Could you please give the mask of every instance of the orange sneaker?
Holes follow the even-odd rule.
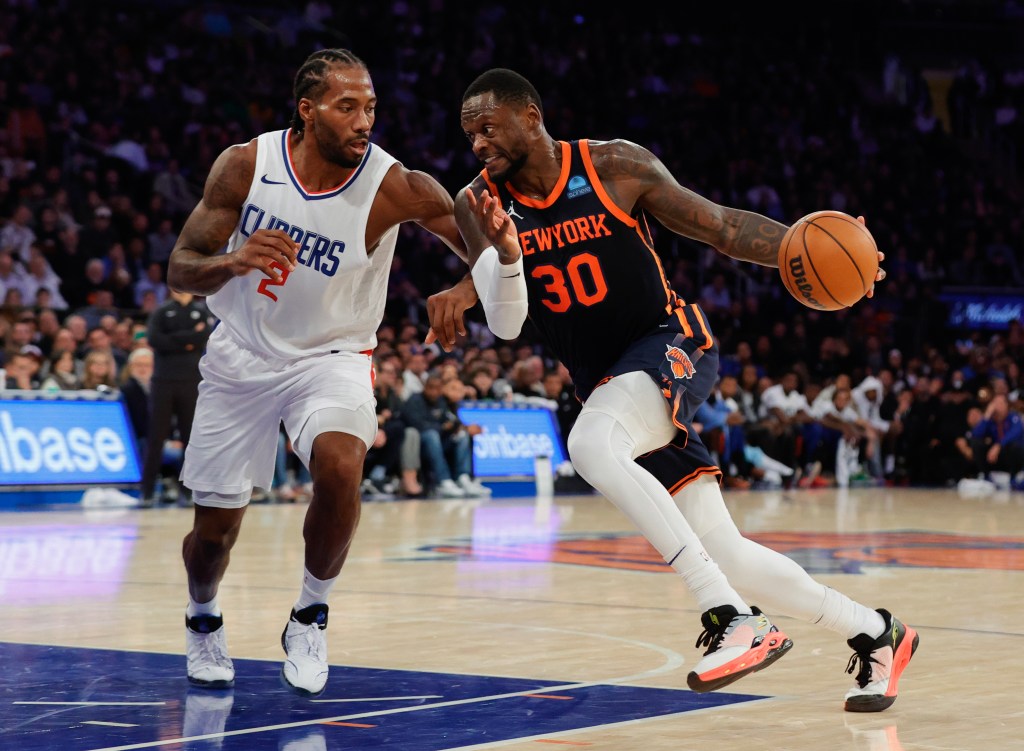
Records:
[[[709,647],[687,678],[688,685],[694,692],[707,692],[716,690],[732,683],[750,673],[764,669],[780,658],[793,646],[793,642],[775,626],[755,606],[750,613],[741,614],[731,604],[709,609],[700,617],[705,629],[698,638],[696,645]]]

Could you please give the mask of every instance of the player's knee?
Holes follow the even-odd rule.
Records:
[[[584,412],[578,418],[567,440],[567,447],[570,459],[577,472],[591,483],[595,474],[599,473],[602,467],[607,467],[614,462],[612,444],[608,439],[609,429],[612,418],[602,413]]]
[[[204,510],[197,513],[196,520],[192,531],[185,541],[186,549],[190,543],[200,548],[207,557],[230,551],[237,539],[241,528],[242,514],[229,512],[223,509],[210,509],[208,512]]]

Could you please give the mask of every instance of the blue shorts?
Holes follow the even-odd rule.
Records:
[[[657,331],[635,342],[606,374],[605,380],[628,372],[643,371],[654,380],[669,403],[672,420],[679,429],[674,439],[666,446],[637,458],[638,464],[655,476],[672,494],[702,475],[712,475],[721,480],[722,473],[692,427],[693,416],[700,404],[706,401],[718,380],[719,351],[702,311],[695,304],[676,310]]]

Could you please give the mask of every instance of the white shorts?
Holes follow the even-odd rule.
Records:
[[[289,361],[261,355],[242,348],[219,327],[209,339],[206,353],[200,361],[201,380],[194,422],[181,473],[181,482],[193,491],[243,495],[242,506],[254,487],[269,489],[272,483],[281,421],[298,456],[308,468],[314,439],[322,432],[346,432],[371,445],[377,430],[371,356],[367,353],[341,352],[319,354]]]

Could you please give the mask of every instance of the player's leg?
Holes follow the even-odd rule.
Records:
[[[327,652],[325,632],[328,620],[328,596],[340,573],[355,534],[361,510],[360,487],[366,453],[378,430],[370,379],[370,358],[364,355],[339,353],[334,355],[306,359],[297,373],[294,388],[296,395],[283,412],[284,427],[292,438],[294,451],[311,472],[313,491],[304,524],[305,555],[302,587],[281,637],[286,659],[282,668],[282,678],[294,690],[304,695],[317,695],[323,691],[328,675]]]
[[[676,492],[674,499],[708,552],[738,591],[764,605],[771,611],[823,626],[842,635],[854,650],[860,665],[856,686],[847,695],[846,708],[851,711],[881,711],[895,700],[899,677],[917,646],[918,638],[914,630],[905,626],[884,610],[875,611],[816,581],[793,560],[742,536],[730,515],[717,482],[710,478],[699,478]]]
[[[578,473],[626,514],[672,567],[681,575],[704,612],[702,619],[706,630],[699,642],[711,648],[689,676],[690,686],[696,690],[714,690],[769,664],[791,647],[791,642],[735,592],[658,479],[634,461],[636,457],[664,446],[677,434],[662,392],[645,372],[634,372],[620,375],[598,387],[587,400],[568,439],[569,454]]]
[[[189,601],[186,612],[187,673],[191,683],[208,688],[224,688],[233,684],[234,672],[228,653],[223,619],[217,596],[254,485],[270,487],[280,417],[267,382],[277,376],[262,372],[262,362],[215,334],[201,366],[204,375],[181,475],[183,485],[192,490],[195,507],[193,527],[183,540],[183,557],[188,579]],[[246,373],[245,381],[239,380],[238,373]]]

